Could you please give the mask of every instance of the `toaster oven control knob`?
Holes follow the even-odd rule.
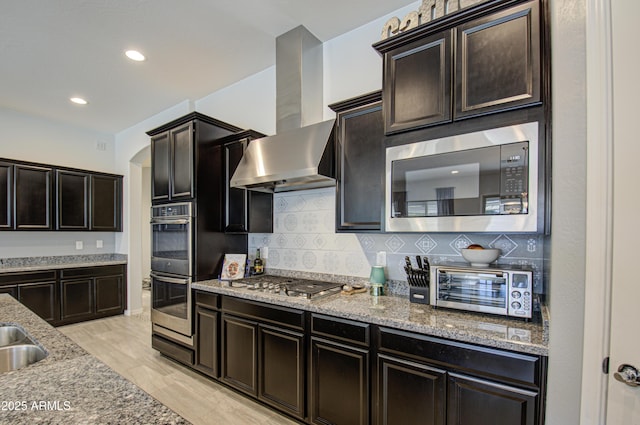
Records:
[[[520,302],[515,301],[511,303],[511,307],[516,310],[522,309],[521,308],[522,306]]]
[[[513,297],[511,298],[517,299],[521,298],[522,294],[518,291],[513,291],[511,295]]]

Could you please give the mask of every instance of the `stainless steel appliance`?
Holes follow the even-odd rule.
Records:
[[[193,246],[192,242],[193,230],[192,203],[185,202],[155,206],[152,207],[151,222],[152,243],[151,258],[151,267],[152,271],[192,277],[192,262]]]
[[[535,232],[543,229],[542,196],[538,189],[543,187],[538,181],[540,176],[538,142],[539,122],[532,122],[386,148],[386,187],[385,214],[386,232],[455,232],[478,231],[514,232]]]
[[[232,286],[237,287],[245,287],[249,290],[254,291],[266,292],[284,296],[301,298],[311,300],[321,298],[339,293],[343,285],[339,283],[306,279],[292,278],[269,275],[263,275],[232,281]]]
[[[518,317],[529,319],[532,317],[533,291],[532,271],[515,267],[493,268],[473,268],[462,265],[449,265],[447,266],[431,266],[430,304],[437,307],[447,307],[456,309]]]
[[[193,266],[193,230],[192,203],[175,203],[152,207],[151,228],[152,232],[151,285],[151,319],[154,331],[192,346],[191,285]]]

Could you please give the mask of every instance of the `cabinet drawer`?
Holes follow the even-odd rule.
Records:
[[[462,371],[466,373],[483,376],[509,383],[516,383],[528,385],[541,386],[541,377],[542,359],[538,356],[510,352],[492,348],[475,346],[470,344],[446,340],[438,338],[401,331],[382,328],[378,328],[379,351],[393,354],[397,356],[421,360],[437,365]]]
[[[190,365],[194,365],[194,352],[187,348],[179,345],[160,337],[156,335],[152,335],[152,347],[160,352],[165,355],[183,363]]]
[[[304,330],[305,326],[304,312],[299,310],[283,307],[278,307],[231,297],[224,296],[221,303],[222,309],[226,312],[232,313],[236,315],[258,319],[262,322],[266,322],[290,327],[299,330]]]
[[[311,321],[311,330],[313,335],[319,335],[364,346],[370,346],[370,326],[369,324],[314,314],[313,313]]]
[[[198,291],[195,291],[195,304],[200,305],[207,308],[214,309],[220,309],[220,295],[216,294]]]
[[[56,280],[56,271],[35,271],[33,272],[25,272],[4,274],[0,274],[0,285],[8,284],[12,284],[31,283],[45,281],[52,281]]]
[[[60,273],[61,273],[61,279],[77,278],[84,277],[94,277],[105,276],[120,275],[124,274],[124,267],[121,265],[112,265],[108,266],[98,266],[96,267],[82,268],[62,269]]]

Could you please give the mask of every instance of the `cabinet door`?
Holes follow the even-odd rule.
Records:
[[[171,155],[170,151],[169,132],[165,132],[151,138],[152,173],[151,184],[152,182],[152,200],[157,201],[168,200],[170,191],[169,189],[170,181],[170,159]]]
[[[310,415],[313,424],[362,425],[369,423],[369,372],[368,351],[312,337],[311,342]]]
[[[57,201],[56,228],[60,230],[89,230],[89,197],[90,179],[89,174],[70,171],[56,170],[56,193]]]
[[[263,401],[300,419],[304,419],[305,415],[304,403],[305,385],[305,364],[304,335],[300,333],[287,331],[271,327],[259,325],[259,360],[258,364],[259,376],[259,386],[258,397]]]
[[[95,175],[91,175],[91,226],[92,230],[101,231],[121,231],[122,211],[122,179],[118,177]]]
[[[124,312],[125,306],[123,276],[103,276],[95,278],[95,313],[101,315],[105,315],[120,314]]]
[[[225,232],[248,232],[247,213],[247,203],[248,191],[244,189],[230,187],[229,182],[242,158],[245,149],[247,145],[247,138],[224,145],[225,171],[226,205],[225,222]]]
[[[17,229],[24,229],[47,230],[51,230],[51,205],[52,169],[48,168],[22,165],[15,165],[15,220]]]
[[[94,313],[94,284],[93,279],[89,278],[88,279],[68,280],[61,281],[61,304],[62,308],[61,315],[61,320],[66,320],[70,319],[79,320],[91,318]]]
[[[383,100],[385,121],[384,126],[387,134],[449,121],[451,117],[451,76],[452,62],[451,31],[448,30],[397,48],[384,54],[384,81]]]
[[[0,162],[0,230],[13,229],[13,197],[12,193],[13,167],[12,163]]]
[[[541,98],[540,63],[540,26],[538,1],[536,0],[463,24],[457,28],[456,95],[455,119],[459,118],[507,109],[540,102]]]
[[[23,284],[18,285],[18,300],[32,311],[45,320],[51,322],[58,320],[60,316],[56,293],[56,281],[51,282],[46,282]]]
[[[381,101],[373,104],[364,106],[342,113],[338,114],[338,133],[337,156],[338,184],[336,210],[337,221],[336,226],[338,231],[374,230],[381,231],[381,223],[384,194],[383,178],[385,173],[384,168],[384,130]]]
[[[16,285],[9,285],[5,286],[0,286],[0,294],[8,294],[17,299],[18,297],[18,289]]]
[[[257,396],[257,323],[226,315],[222,315],[222,367],[221,376],[222,380],[231,386],[254,396]]]
[[[219,312],[203,308],[198,306],[196,310],[196,356],[195,367],[202,372],[215,378],[219,377],[218,355],[219,339]]]
[[[171,152],[171,182],[170,187],[171,199],[190,198],[194,197],[194,160],[193,123],[190,122],[177,128],[170,130]]]
[[[376,414],[377,424],[428,425],[444,425],[446,417],[446,371],[382,355],[378,355],[377,364],[378,381],[376,395]]]
[[[451,373],[448,380],[448,392],[447,425],[534,425],[535,421],[536,404],[538,393],[511,387],[506,385]]]

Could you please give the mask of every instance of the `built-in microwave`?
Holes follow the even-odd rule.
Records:
[[[542,214],[538,207],[540,195],[538,189],[539,168],[538,139],[539,125],[537,121],[397,146],[387,147],[386,154],[385,229],[390,232],[536,232],[542,229],[541,219]]]

